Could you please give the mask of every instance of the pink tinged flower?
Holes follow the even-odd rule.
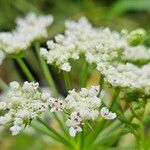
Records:
[[[109,111],[106,107],[103,107],[100,111],[101,116],[105,118],[106,119],[110,120],[111,119],[115,119],[116,117],[116,113],[113,113]]]
[[[54,112],[62,111],[64,109],[65,105],[63,100],[53,98],[49,98],[49,104],[51,108],[52,109],[49,111]]]

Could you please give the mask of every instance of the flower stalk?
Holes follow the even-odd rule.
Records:
[[[48,66],[40,55],[40,46],[38,42],[37,42],[33,45],[35,46],[35,50],[37,54],[38,58],[40,62],[41,67],[46,80],[49,86],[52,90],[53,92],[53,94],[56,98],[58,96],[58,92],[54,81],[52,77],[51,73],[48,67]]]
[[[64,71],[62,71],[65,84],[66,90],[67,91],[69,91],[71,88],[69,76],[68,72]]]
[[[37,81],[35,79],[26,65],[22,58],[16,58],[17,61],[23,71],[28,79],[31,81]]]

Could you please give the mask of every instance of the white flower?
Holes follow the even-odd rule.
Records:
[[[55,44],[54,44],[53,40],[50,40],[46,42],[47,45],[49,49],[51,49],[55,48]]]
[[[61,69],[68,72],[71,70],[71,67],[69,63],[65,63],[61,65]]]
[[[111,119],[115,119],[116,117],[116,113],[113,113],[109,111],[106,107],[103,107],[100,111],[101,116],[105,118],[106,119],[110,120]]]
[[[19,88],[20,85],[19,84],[17,81],[14,81],[9,84],[11,88],[11,89],[15,90]]]
[[[65,98],[66,108],[67,109],[71,110],[75,112],[79,112],[81,117],[82,118],[86,120],[95,120],[97,119],[99,115],[98,110],[101,104],[101,100],[98,96],[97,98],[99,91],[99,86],[92,86],[92,87],[88,89],[84,88],[81,88],[81,90],[78,94],[74,89],[70,91],[69,92],[69,93],[67,97]]]
[[[30,83],[26,81],[25,83],[24,81],[23,88],[26,89],[28,91],[35,90],[39,87],[39,83],[37,81],[36,83],[32,82]]]
[[[23,123],[23,119],[19,118],[15,118],[14,121],[14,125],[22,125]]]
[[[16,112],[16,117],[19,118],[23,119],[30,118],[30,114],[31,115],[29,111],[25,109],[20,109],[22,110],[18,110],[17,114]]]
[[[4,125],[11,121],[11,116],[8,114],[3,115],[5,116],[0,116],[0,125]]]
[[[86,120],[92,120],[92,121],[96,120],[99,116],[99,108],[101,104],[101,100],[98,96],[97,98],[99,91],[99,86],[91,86],[93,87],[86,89],[88,88],[81,88],[81,91],[77,92],[74,89],[69,91],[68,93],[69,93],[67,97],[66,97],[64,101],[65,101],[65,110],[70,112],[71,113],[66,122],[66,124],[69,128],[69,131],[70,135],[74,137],[75,136],[77,132],[81,132],[82,130],[82,126]]]
[[[11,131],[13,136],[18,134],[22,129],[22,127],[15,125],[11,127],[10,130]]]
[[[40,48],[40,55],[45,58],[46,58],[46,57],[48,53],[47,49],[45,48]]]
[[[51,98],[48,99],[48,103],[51,108],[51,112],[56,112],[61,111],[65,108],[65,104],[63,100],[57,99],[51,97]]]
[[[75,128],[71,127],[70,129],[69,127],[69,132],[70,136],[75,137],[77,132],[82,132],[82,128],[80,127]]]
[[[79,112],[72,112],[69,119],[66,121],[66,124],[69,128],[70,126],[69,131],[70,135],[74,137],[75,137],[75,136],[77,132],[81,132],[82,130],[82,128],[80,127],[83,123]]]
[[[50,97],[50,93],[45,91],[45,92],[42,93],[41,98],[44,100],[48,100]]]
[[[92,86],[89,90],[89,94],[92,98],[92,96],[96,96],[100,93],[99,92],[100,87],[98,86]]]
[[[87,97],[89,93],[89,90],[85,88],[81,88],[81,91],[79,93],[81,97]]]
[[[56,42],[61,43],[63,42],[64,38],[65,37],[61,34],[58,34],[55,38]]]
[[[16,23],[17,25],[15,29],[10,32],[1,32],[0,35],[0,48],[8,54],[16,54],[21,52],[19,51],[23,51],[25,50],[30,46],[33,41],[38,39],[45,38],[48,36],[47,31],[47,27],[52,24],[53,20],[53,18],[51,15],[43,16],[38,16],[34,13],[28,13],[26,17],[22,18],[18,18],[16,19]],[[2,60],[1,58],[0,61]],[[3,59],[3,56],[2,57]]]
[[[39,83],[30,82],[24,82],[23,86],[19,85],[19,83],[15,81],[15,82],[10,83],[11,88],[10,89],[6,95],[4,97],[5,102],[0,102],[0,105],[2,109],[6,107],[7,111],[4,111],[4,115],[2,116],[0,116],[0,125],[6,125],[9,123],[10,123],[12,127],[11,128],[12,134],[15,135],[19,133],[22,130],[28,125],[29,125],[31,121],[37,119],[37,117],[39,117],[45,112],[48,110],[49,100],[48,101],[50,95],[46,92],[43,92],[39,91]],[[6,106],[5,104],[6,102]]]
[[[0,110],[6,110],[7,108],[7,103],[5,102],[0,102]]]

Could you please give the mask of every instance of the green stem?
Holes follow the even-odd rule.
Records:
[[[112,102],[110,106],[110,110],[114,111],[116,107],[119,100],[120,89],[118,88],[116,88],[115,91],[112,101]]]
[[[144,137],[145,132],[144,125],[142,121],[139,122],[140,126],[140,134],[139,145],[139,149],[142,150],[143,149]]]
[[[23,71],[28,79],[31,81],[35,81],[35,79],[32,75],[28,68],[24,62],[21,58],[16,58],[17,61]]]
[[[40,76],[42,76],[41,68],[39,67],[40,66],[36,64],[39,64],[39,60],[38,59],[33,51],[29,49],[30,53],[26,58],[25,56],[25,59],[29,65],[34,71],[35,72]],[[34,63],[33,64],[33,62],[34,62]]]
[[[73,148],[73,147],[69,141],[68,141],[63,137],[56,131],[50,126],[42,120],[43,119],[38,118],[38,121],[42,124],[49,130],[51,131],[49,132],[52,132],[63,144],[71,148]]]
[[[85,141],[84,142],[85,136],[84,138],[85,135],[84,126],[82,130],[84,131],[81,132],[80,139],[80,143],[79,150],[83,150],[84,145]]]
[[[81,87],[85,87],[87,82],[88,76],[88,64],[85,60],[85,58],[82,62],[82,66],[80,78],[80,85]]]
[[[70,88],[70,83],[69,76],[68,72],[64,71],[63,70],[63,75],[66,88],[67,91],[69,91],[71,87]]]
[[[101,132],[106,121],[102,118],[96,123],[96,124],[94,128],[95,128],[93,132],[87,136],[85,141],[86,141],[85,145],[84,146],[85,149],[93,143],[96,139],[100,132]]]
[[[40,55],[39,51],[40,49],[39,50],[40,46],[38,43],[35,43],[35,48],[38,58],[40,62],[43,73],[46,79],[49,86],[52,90],[55,97],[59,96],[58,95],[58,92],[54,81],[51,74],[47,64],[46,63]]]
[[[61,143],[62,143],[60,139],[54,134],[50,131],[48,130],[43,129],[45,128],[40,127],[37,125],[32,123],[31,126],[32,127],[41,133],[51,137],[53,139],[60,142]]]
[[[0,88],[5,91],[6,91],[10,88],[9,87],[1,78],[0,81]]]
[[[99,94],[98,96],[100,96],[103,86],[104,82],[104,77],[101,73],[100,75],[99,83],[100,87]]]
[[[66,135],[69,137],[69,135],[65,127],[64,126],[64,125],[60,119],[59,118],[57,114],[55,113],[53,113],[53,114],[59,125],[62,130],[65,134]]]

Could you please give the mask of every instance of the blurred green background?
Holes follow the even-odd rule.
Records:
[[[19,16],[23,16],[29,12],[34,12],[38,14],[47,14],[51,13],[54,17],[55,21],[53,25],[50,29],[50,33],[49,38],[50,38],[59,33],[63,32],[64,28],[64,21],[69,18],[72,19],[77,19],[81,16],[86,16],[94,26],[108,26],[113,29],[120,31],[122,28],[126,28],[130,30],[135,29],[140,27],[144,28],[147,32],[147,37],[144,43],[148,46],[150,46],[150,0],[0,0],[0,31],[9,31],[15,27],[15,18]],[[10,136],[5,133],[5,134],[0,135],[0,150],[52,150],[57,148],[52,148],[52,143],[46,138],[40,135],[32,134],[22,134],[15,137],[15,138]],[[9,63],[9,69],[5,67],[7,64],[2,65],[0,71],[1,69],[1,77],[4,77],[4,80],[8,82],[16,77],[16,73],[12,71],[10,74],[10,68],[13,68],[13,63]],[[149,137],[145,143],[147,149],[150,142],[150,138]],[[132,139],[127,143],[132,144]]]

